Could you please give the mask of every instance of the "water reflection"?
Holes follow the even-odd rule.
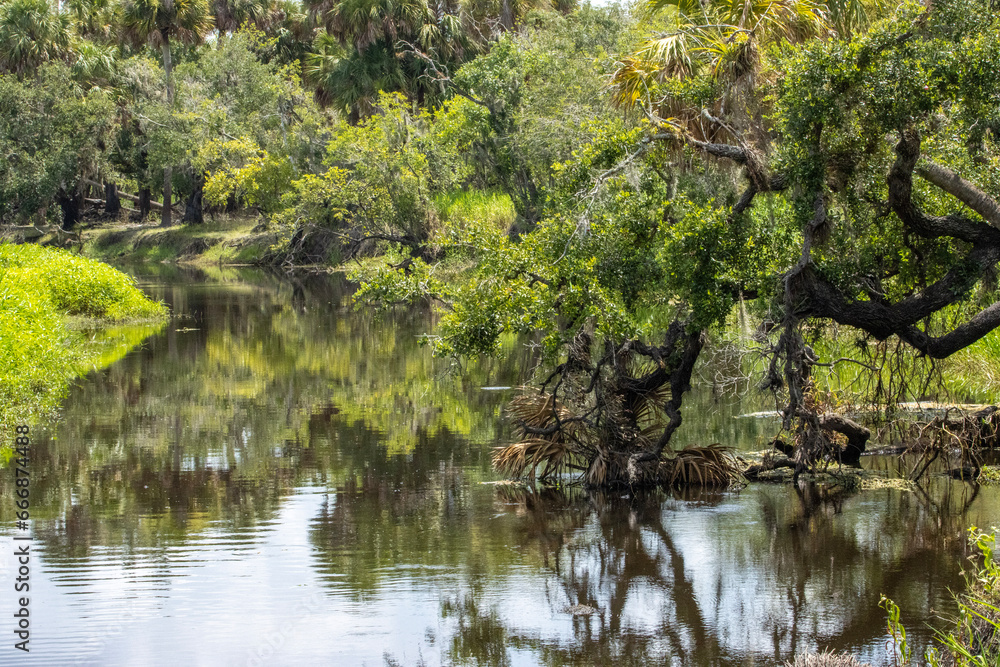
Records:
[[[922,623],[951,608],[947,589],[961,586],[956,567],[966,552],[961,536],[967,522],[995,517],[996,493],[988,504],[969,487],[944,481],[942,487],[915,494],[889,490],[851,497],[813,487],[755,486],[738,494],[687,493],[682,496],[573,495],[498,491],[497,505],[517,504],[512,513],[521,517],[520,541],[547,574],[545,583],[516,604],[534,609],[530,616],[511,610],[511,601],[493,586],[475,579],[465,582],[463,593],[442,603],[441,615],[453,619],[457,634],[451,641],[449,659],[457,663],[512,664],[526,651],[543,664],[660,664],[705,665],[773,664],[801,652],[832,648],[855,652],[874,664],[886,664],[884,618],[877,604],[881,592],[891,596],[905,608],[918,647],[930,639]]]
[[[145,287],[172,305],[174,321],[112,367],[81,380],[51,431],[37,433],[32,482],[37,588],[37,664],[554,664],[770,664],[804,651],[830,647],[856,651],[874,664],[885,664],[879,593],[896,598],[917,641],[928,640],[923,623],[948,605],[948,588],[958,586],[967,525],[990,525],[997,513],[997,491],[939,479],[917,492],[881,491],[852,495],[815,488],[759,485],[729,493],[588,494],[578,488],[534,490],[495,484],[488,455],[507,435],[499,414],[507,393],[479,388],[518,385],[536,362],[530,350],[516,347],[505,361],[472,368],[460,379],[418,343],[433,317],[426,309],[401,310],[378,319],[349,308],[349,287],[337,277],[287,279],[261,274],[174,274],[146,277]],[[731,417],[760,408],[716,400],[708,391],[696,394],[686,408],[686,443],[724,442],[749,449],[768,433],[766,421]],[[0,539],[10,545],[11,506],[0,504]],[[0,497],[11,498],[11,479],[0,475]],[[10,576],[10,559],[0,559],[0,579]],[[1,597],[0,617],[10,617],[8,596]]]

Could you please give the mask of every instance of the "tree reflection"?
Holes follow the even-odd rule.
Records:
[[[236,275],[165,268],[146,289],[171,306],[172,320],[157,334],[127,355],[117,348],[118,363],[92,374],[73,390],[57,423],[35,434],[32,515],[54,555],[86,556],[94,545],[135,545],[150,547],[188,539],[213,521],[216,529],[237,530],[272,520],[282,499],[298,484],[328,484],[334,488],[354,485],[360,476],[380,477],[405,486],[421,485],[442,458],[488,471],[488,454],[483,446],[468,448],[468,438],[490,443],[498,437],[498,395],[480,391],[482,384],[510,383],[531,360],[513,353],[506,365],[471,368],[465,385],[420,345],[418,335],[429,328],[430,309],[405,309],[376,319],[350,309],[351,286],[340,276],[280,278],[256,272]],[[12,522],[13,505],[0,506],[0,521]],[[13,480],[2,476],[0,492],[10,497]]]
[[[537,616],[565,617],[571,633],[533,629],[530,620],[509,617],[483,601],[490,595],[471,585],[442,604],[442,614],[454,620],[456,633],[448,656],[458,665],[495,659],[495,645],[477,648],[476,642],[504,637],[509,646],[526,648],[544,664],[642,664],[670,661],[686,665],[774,664],[798,654],[829,648],[858,653],[875,663],[884,661],[884,617],[877,605],[881,592],[903,602],[918,650],[930,640],[930,632],[920,626],[949,607],[948,589],[962,586],[958,571],[964,551],[964,527],[976,516],[990,516],[996,502],[978,503],[975,489],[941,479],[917,493],[888,490],[856,495],[814,486],[754,487],[738,498],[731,494],[700,493],[627,495],[498,489],[498,504],[514,503],[524,541],[529,542],[547,573],[546,609],[538,609]],[[577,604],[597,611],[574,615]]]
[[[348,289],[334,278],[288,284],[259,275],[254,283],[161,286],[177,317],[164,332],[78,388],[49,437],[38,432],[32,462],[32,519],[47,564],[68,583],[104,558],[141,566],[166,581],[178,559],[212,558],[251,546],[302,495],[295,527],[308,545],[303,583],[321,588],[329,604],[415,605],[419,619],[434,631],[419,648],[441,652],[444,663],[643,664],[670,662],[699,665],[773,664],[797,653],[829,647],[859,652],[871,662],[883,662],[881,592],[897,600],[918,643],[928,639],[922,624],[949,603],[947,587],[958,588],[967,525],[990,525],[1000,513],[995,490],[979,492],[968,484],[935,478],[916,491],[881,490],[855,495],[818,487],[754,485],[738,493],[703,492],[617,494],[493,485],[489,446],[504,437],[498,416],[503,395],[479,390],[484,385],[511,384],[532,368],[533,354],[511,355],[505,364],[472,368],[462,381],[446,375],[417,337],[428,325],[426,309],[400,311],[379,322],[347,308]],[[0,506],[0,520],[10,526],[12,504]],[[11,477],[2,477],[0,495],[11,498]]]

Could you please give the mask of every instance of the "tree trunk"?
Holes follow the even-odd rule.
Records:
[[[67,230],[71,229],[79,222],[81,197],[78,191],[68,192],[61,188],[57,197],[57,202],[63,214],[63,229]]]
[[[168,33],[161,30],[162,44],[161,50],[166,81],[167,99],[168,107],[172,109],[174,100],[174,90],[172,78],[172,63]],[[161,227],[171,226],[172,186],[172,167],[167,165],[164,169],[163,192],[163,207],[161,211]]]
[[[161,227],[166,227],[172,224],[171,214],[172,200],[172,167],[164,167],[163,200],[163,206],[161,210]]]
[[[143,221],[149,213],[151,208],[151,193],[148,186],[143,186],[139,191],[138,202],[140,217]]]
[[[820,425],[822,429],[843,434],[849,440],[840,453],[840,459],[843,464],[860,467],[860,456],[865,451],[867,443],[871,436],[870,430],[848,418],[836,414],[828,413],[820,416]]]
[[[503,0],[501,12],[501,23],[506,32],[513,29],[514,23],[514,13],[512,4],[513,0]]]
[[[105,215],[117,217],[121,211],[121,206],[116,184],[112,182],[104,182]]]
[[[194,174],[192,191],[186,202],[185,211],[182,222],[185,224],[199,224],[203,223],[203,191],[205,180],[204,173],[199,171]]]

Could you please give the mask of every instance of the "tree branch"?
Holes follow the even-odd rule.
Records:
[[[923,178],[956,198],[978,214],[994,227],[1000,228],[1000,207],[995,200],[970,182],[962,178],[956,173],[944,167],[928,161],[914,170]]]
[[[930,216],[918,209],[912,200],[912,178],[920,153],[920,137],[916,130],[908,129],[901,132],[900,140],[896,147],[897,157],[889,173],[887,180],[889,205],[907,227],[921,236],[932,239],[948,236],[975,244],[985,242],[1000,245],[1000,229],[959,215],[937,216]],[[951,187],[956,187],[952,181],[942,178],[942,182],[951,183]]]

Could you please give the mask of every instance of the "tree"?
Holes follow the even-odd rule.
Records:
[[[11,0],[0,5],[0,71],[14,74],[19,77],[34,73],[35,69],[46,62],[64,57],[70,52],[70,16],[52,5],[46,0]]]
[[[134,45],[148,43],[160,49],[165,78],[166,99],[168,107],[172,107],[174,103],[173,67],[171,52],[171,39],[188,44],[200,42],[213,25],[206,0],[122,0],[119,19],[123,28],[122,38]],[[172,167],[164,167],[163,191],[163,203],[161,225],[168,226],[171,222],[172,188]]]
[[[567,159],[575,148],[587,141],[603,123],[613,123],[613,113],[603,93],[613,60],[607,53],[618,50],[623,33],[627,33],[628,21],[618,10],[584,8],[567,17],[553,12],[538,12],[520,34],[501,37],[488,52],[463,65],[453,77],[444,64],[433,63],[433,78],[452,96],[438,117],[439,132],[461,147],[457,152],[469,173],[468,182],[483,189],[498,189],[512,197],[519,219],[513,233],[532,228],[542,213],[546,187],[551,185],[551,164]]]
[[[412,256],[429,258],[428,238],[431,232],[433,209],[431,202],[434,175],[430,156],[432,139],[427,131],[430,118],[427,112],[411,113],[402,94],[382,94],[378,104],[379,112],[354,127],[344,122],[326,148],[326,172],[320,175],[308,174],[292,183],[293,189],[282,199],[282,210],[271,219],[290,238],[289,255],[299,254],[311,235],[335,240],[343,255],[350,256],[372,241],[389,241],[409,248]],[[266,169],[266,158],[258,158],[258,164]]]
[[[657,29],[655,34],[623,60],[612,81],[615,103],[626,108],[639,107],[677,118],[688,125],[688,130],[705,139],[732,139],[732,129],[765,145],[769,139],[765,137],[749,137],[750,130],[762,127],[762,93],[767,90],[766,82],[758,81],[767,50],[799,44],[818,37],[849,36],[883,15],[884,7],[881,2],[866,3],[859,0],[816,2],[812,0],[784,0],[760,3],[723,0],[702,3],[685,0],[649,0],[646,5],[647,18]],[[694,109],[661,84],[690,81],[692,77],[712,86],[708,117],[702,113],[701,105]]]
[[[0,156],[0,222],[28,221],[38,216],[44,220],[48,208],[58,203],[62,212],[62,223],[68,230],[76,223],[81,199],[79,185],[82,178],[96,176],[106,164],[107,157],[102,149],[115,128],[114,108],[110,101],[101,92],[81,93],[75,86],[65,65],[57,62],[42,66],[33,82],[22,82],[12,75],[0,75]]]
[[[65,9],[72,18],[74,29],[77,35],[88,40],[92,40],[104,43],[112,41],[112,26],[114,22],[114,4],[109,0],[69,0],[63,4]]]
[[[648,106],[643,122],[614,124],[556,168],[558,181],[539,226],[515,244],[496,234],[459,240],[478,249],[477,275],[457,288],[436,281],[432,272],[414,262],[405,274],[389,268],[367,284],[367,295],[390,299],[428,291],[450,304],[437,332],[440,352],[459,354],[492,353],[506,334],[539,330],[554,369],[537,392],[517,400],[512,410],[523,440],[503,451],[494,461],[511,472],[531,475],[537,464],[545,475],[567,465],[593,484],[640,484],[675,479],[680,469],[725,482],[730,472],[716,451],[665,454],[681,422],[681,404],[707,335],[723,326],[735,306],[750,302],[767,322],[759,336],[768,359],[761,383],[777,393],[799,472],[824,459],[856,460],[870,436],[863,426],[825,408],[812,375],[825,364],[856,363],[877,369],[880,359],[867,356],[868,343],[896,339],[913,354],[943,359],[977,340],[1000,324],[1000,306],[993,280],[1000,257],[1000,204],[988,193],[1000,190],[997,132],[1000,128],[1000,48],[995,39],[998,20],[975,1],[936,2],[931,10],[909,6],[852,42],[812,39],[776,52],[761,64],[762,106],[757,127],[750,114],[742,127],[702,106],[717,100],[712,71],[650,86],[649,100],[667,94],[727,128],[722,140],[710,141],[685,119],[660,115]],[[828,359],[809,344],[809,335],[829,323],[852,327],[861,343],[854,360]],[[875,398],[891,404],[901,397],[882,393]]]
[[[325,104],[334,104],[346,112],[350,122],[355,124],[374,112],[380,92],[402,92],[419,104],[428,106],[441,100],[441,89],[428,73],[428,62],[418,51],[449,68],[475,55],[480,45],[471,33],[467,14],[455,2],[430,3],[425,0],[318,0],[308,3],[310,14],[327,32],[317,37],[314,54],[307,57],[304,70],[307,79],[317,86],[317,98]]]
[[[276,21],[279,15],[278,8],[273,0],[212,0],[211,9],[215,26],[220,32],[233,32],[245,25],[251,25],[260,29],[264,29]]]
[[[184,139],[184,160],[190,185],[185,213],[186,222],[201,220],[201,193],[207,185],[209,200],[214,203],[238,202],[267,214],[274,211],[293,178],[318,166],[323,156],[323,145],[316,135],[326,131],[325,120],[308,94],[302,88],[293,66],[261,62],[257,55],[275,40],[250,27],[230,35],[221,35],[212,49],[202,52],[198,59],[183,63],[176,71],[179,89],[176,119],[181,125]]]

